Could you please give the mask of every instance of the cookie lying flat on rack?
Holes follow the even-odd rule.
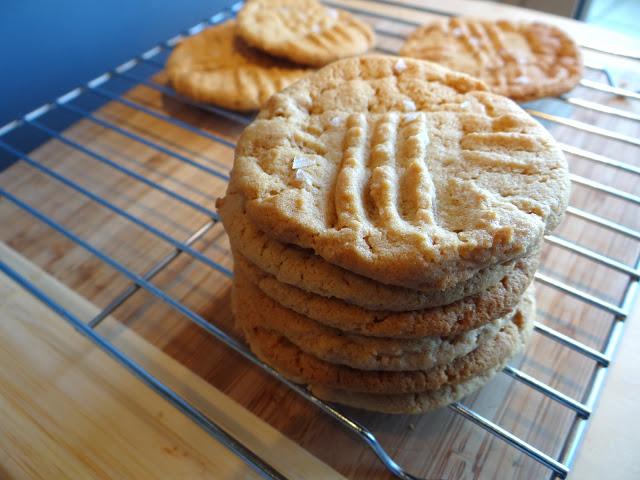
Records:
[[[384,56],[367,56],[337,61],[273,96],[238,141],[233,171],[234,187],[246,199],[245,208],[251,222],[273,239],[310,249],[329,262],[382,283],[414,288],[440,288],[469,280],[483,268],[530,255],[539,245],[544,234],[558,224],[568,202],[569,182],[566,159],[549,133],[511,100],[485,91],[483,82],[428,62]]]
[[[234,110],[245,111],[256,110],[273,94],[306,75],[311,71],[308,67],[299,66],[286,61],[272,57],[248,46],[240,39],[235,36],[235,21],[229,21],[223,24],[208,28],[193,36],[185,39],[175,48],[167,63],[166,70],[170,83],[181,94],[198,101],[210,103]]]
[[[494,21],[457,17],[427,24],[411,33],[400,51],[400,55],[433,61],[455,70],[470,74],[486,82],[493,91],[519,101],[525,101],[561,94],[570,90],[578,83],[582,75],[582,63],[580,50],[574,41],[556,26],[535,22]]]
[[[349,271],[328,262],[309,251],[284,244],[268,237],[249,221],[244,210],[244,200],[241,195],[234,193],[232,179],[225,197],[218,200],[216,204],[226,231],[234,248],[266,274],[272,275],[279,282],[325,297],[330,297],[371,310],[406,311],[417,310],[445,305],[482,291],[497,283],[515,268],[516,261],[490,266],[480,271],[470,279],[457,284],[447,285],[445,289],[436,288],[417,290],[384,284]]]
[[[238,34],[250,45],[276,56],[283,57],[298,63],[315,66],[322,66],[341,58],[365,53],[374,43],[375,37],[370,27],[345,11],[326,7],[314,0],[248,0],[238,15]]]

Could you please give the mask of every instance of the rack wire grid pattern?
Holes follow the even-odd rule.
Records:
[[[198,169],[203,173],[227,181],[228,175],[218,167],[204,164],[79,107],[76,101],[86,95],[97,95],[231,148],[235,145],[223,137],[131,100],[104,87],[112,79],[127,81],[132,86],[143,85],[182,103],[214,114],[236,124],[246,125],[252,118],[209,105],[197,104],[176,94],[172,89],[154,80],[151,74],[144,76],[134,74],[135,66],[146,65],[156,71],[163,68],[162,58],[184,37],[233,17],[242,5],[237,3],[194,27],[49,103],[0,128],[0,147],[37,170],[147,231],[172,246],[174,250],[142,275],[137,273],[4,188],[0,188],[0,197],[65,237],[120,273],[130,281],[130,285],[116,296],[94,319],[84,322],[32,283],[27,278],[0,259],[0,270],[68,321],[78,331],[92,341],[267,478],[284,478],[280,473],[228,434],[203,413],[147,371],[96,330],[100,323],[139,290],[145,290],[296,392],[366,443],[390,472],[400,478],[417,478],[404,470],[389,455],[367,427],[333,407],[311,396],[306,389],[285,379],[277,372],[259,360],[239,341],[153,284],[152,280],[180,256],[187,255],[228,277],[233,274],[229,269],[192,246],[218,223],[218,215],[208,205],[193,200],[89,148],[48,126],[40,118],[55,110],[65,110]],[[623,326],[637,293],[640,274],[640,258],[631,266],[556,235],[548,235],[547,242],[625,275],[628,280],[622,302],[615,303],[540,272],[535,276],[538,282],[612,315],[611,327],[603,350],[593,348],[540,322],[535,323],[536,332],[592,360],[596,364],[587,390],[581,399],[573,398],[514,367],[505,367],[504,373],[574,412],[574,418],[559,457],[555,458],[458,402],[449,406],[452,411],[504,441],[546,467],[550,476],[560,478],[567,476],[602,386],[605,373],[621,337]],[[85,154],[131,178],[174,199],[207,216],[209,220],[184,241],[153,226],[18,149],[6,140],[10,133],[26,128],[34,128],[43,134]],[[639,139],[589,124],[537,110],[529,110],[532,115],[542,120],[568,126],[585,134],[603,137],[639,147]],[[570,205],[567,213],[640,243],[640,231]],[[640,175],[640,167],[571,145],[561,144],[567,153],[635,175]],[[560,101],[604,115],[610,115],[636,122],[640,121],[639,114],[566,95]],[[592,179],[572,174],[572,182],[636,205],[640,205],[640,197]],[[584,78],[582,87],[637,101],[640,97],[636,92]],[[417,23],[371,11],[335,4],[369,20],[376,18],[404,26],[414,27]],[[400,6],[439,15],[449,14],[417,5],[398,4],[392,0],[373,3]],[[376,26],[378,36],[402,39],[403,35]],[[602,67],[586,65],[590,69],[606,74]],[[396,51],[379,48],[389,53]]]

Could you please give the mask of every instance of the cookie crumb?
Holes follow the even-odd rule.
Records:
[[[416,104],[410,99],[407,99],[403,100],[403,106],[405,111],[415,111],[416,109]]]
[[[394,71],[397,73],[399,73],[405,70],[406,70],[407,66],[405,60],[402,58],[401,58],[395,63],[394,67]]]
[[[315,165],[315,163],[311,158],[304,156],[299,155],[294,158],[292,164],[292,168],[295,170],[305,168],[309,166]]]
[[[313,178],[303,169],[301,168],[296,170],[295,178],[299,181],[308,186],[312,186],[312,184]]]

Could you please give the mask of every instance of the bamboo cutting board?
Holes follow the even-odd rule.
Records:
[[[12,396],[11,410],[29,405],[24,399],[39,399],[38,382],[52,389],[50,408],[31,408],[15,419],[19,426],[0,421],[0,434],[20,432],[25,444],[0,442],[0,468],[26,477],[47,474],[50,461],[60,469],[67,462],[79,462],[80,468],[117,464],[133,473],[160,473],[159,478],[181,478],[177,472],[205,471],[222,462],[231,476],[250,476],[251,472],[229,457],[221,446],[193,426],[55,317],[3,279],[4,291],[11,287],[10,308],[4,300],[0,355],[21,367],[19,378],[3,369],[0,402]],[[294,478],[386,478],[390,477],[366,447],[305,401],[229,350],[151,294],[139,290],[97,329],[191,402],[208,411],[278,469]],[[208,208],[225,189],[225,180],[204,170],[229,171],[233,149],[114,101],[94,114],[167,149],[164,153],[88,120],[80,120],[64,133],[68,138]],[[376,415],[344,409],[371,429],[393,457],[411,472],[430,478],[545,478],[550,471],[446,409],[419,417]],[[0,199],[2,258],[18,259],[19,266],[55,288],[53,296],[86,322],[130,284],[129,280],[72,242],[7,201]],[[173,250],[171,245],[21,161],[0,174],[0,185],[140,275]],[[146,222],[182,241],[208,221],[207,216],[53,139],[31,153],[30,157]],[[502,374],[464,404],[557,458],[574,416],[564,407]],[[183,254],[153,279],[155,285],[206,319],[233,334],[227,276]],[[535,335],[525,354],[513,364],[573,398],[582,399],[595,363],[540,335]],[[602,349],[613,316],[543,285],[538,287],[539,321],[594,348]],[[543,272],[614,303],[620,300],[629,278],[551,245],[545,248]],[[185,105],[142,85],[128,91],[125,98],[234,142],[243,126]],[[640,253],[639,243],[568,215],[556,234],[632,266]],[[640,228],[637,206],[576,184],[570,202],[574,206],[636,229]],[[553,135],[562,142],[638,165],[637,147],[549,123]],[[640,191],[636,176],[569,155],[572,172],[638,195]],[[640,136],[638,123],[556,103],[552,107],[557,113],[636,137]],[[224,230],[217,224],[192,246],[229,269],[232,265]],[[60,447],[64,438],[87,429],[101,441],[80,443],[69,455],[38,455],[39,464],[31,460],[31,436],[45,451]],[[445,6],[451,11],[533,18],[531,12],[483,3],[452,0]],[[639,111],[637,103],[579,87],[573,94],[617,108]],[[423,21],[434,16],[358,0],[342,3]],[[562,24],[580,39],[601,38],[617,44],[618,37],[564,19]],[[586,60],[614,62],[629,71],[637,66],[632,62],[589,54]],[[192,455],[172,455],[155,446],[178,444]],[[387,21],[373,20],[383,28],[405,34],[409,29]],[[166,153],[170,150],[207,168],[198,168]],[[379,46],[397,48],[398,40],[380,37]],[[96,415],[95,405],[105,405],[110,415]],[[56,422],[61,408],[73,422]],[[105,478],[119,478],[120,470],[105,470]],[[602,74],[588,70],[589,79],[605,81]],[[148,65],[136,70],[138,76],[152,73]],[[108,90],[123,85],[120,80],[103,86]],[[422,3],[443,9],[439,1]],[[16,407],[15,394],[23,392]]]
[[[153,392],[92,343],[79,335],[61,318],[37,301],[6,276],[0,274],[0,366],[0,439],[0,478],[83,479],[107,478],[122,479],[180,478],[191,479],[224,478],[251,479],[261,477],[198,426]],[[339,474],[232,400],[131,331],[121,328],[116,319],[106,318],[102,333],[118,339],[135,353],[135,359],[146,367],[180,380],[182,391],[189,390],[200,397],[199,408],[228,432],[289,478],[339,478]],[[95,315],[97,308],[0,242],[0,258],[65,307]]]

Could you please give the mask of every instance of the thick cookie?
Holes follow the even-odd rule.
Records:
[[[309,73],[310,69],[292,64],[286,61],[271,57],[248,46],[235,36],[235,21],[229,21],[224,24],[212,27],[182,41],[174,50],[167,63],[166,70],[170,82],[179,93],[199,101],[212,103],[227,108],[240,111],[257,110],[270,96]]]
[[[491,21],[457,17],[424,25],[413,32],[399,51],[401,55],[433,61],[452,69],[473,75],[487,83],[493,91],[519,101],[526,101],[560,94],[572,89],[582,77],[582,63],[580,50],[568,35],[555,26],[536,22]]]
[[[268,237],[249,221],[244,210],[244,200],[240,194],[228,193],[226,197],[218,200],[216,204],[233,248],[262,270],[274,276],[279,281],[325,297],[333,297],[363,308],[373,310],[405,311],[417,310],[449,304],[460,299],[477,293],[497,283],[506,275],[513,271],[516,262],[513,261],[488,267],[480,271],[470,279],[443,289],[425,287],[420,291],[381,283],[354,273],[327,262],[310,251],[281,243]]]
[[[322,66],[340,58],[364,53],[375,43],[375,37],[371,28],[345,11],[326,7],[314,0],[248,0],[239,13],[237,32],[248,44],[276,56],[282,57],[298,63],[315,66]]]
[[[444,288],[471,279],[480,269],[529,255],[538,246],[545,232],[558,225],[568,201],[569,181],[566,159],[549,133],[511,100],[484,91],[486,87],[479,81],[428,62],[384,56],[368,56],[337,61],[273,96],[238,141],[229,192],[239,191],[246,200],[246,211],[251,221],[272,238],[312,250],[327,261],[380,282],[412,288]]]
[[[456,384],[447,384],[437,390],[417,393],[403,394],[376,394],[357,392],[317,385],[310,385],[309,388],[315,396],[324,400],[373,411],[394,414],[419,414],[434,410],[459,400],[479,389],[504,367],[508,359],[474,377]],[[522,313],[527,319],[529,325],[533,325],[533,318],[535,314],[535,300],[533,296],[523,298]],[[530,326],[524,336],[529,336]],[[512,356],[518,352],[514,351]]]
[[[440,408],[457,401],[481,388],[497,373],[502,369],[507,361],[475,377],[457,384],[448,384],[437,390],[417,393],[403,394],[373,394],[343,390],[321,386],[310,385],[309,389],[313,395],[323,400],[381,413],[396,414],[419,414]]]
[[[329,363],[339,364],[362,370],[382,370],[389,371],[424,370],[448,363],[471,352],[480,345],[496,336],[497,332],[510,321],[514,312],[477,328],[452,337],[443,337],[431,336],[412,339],[384,338],[369,337],[347,333],[324,325],[279,305],[264,294],[240,269],[236,269],[234,283],[235,304],[242,304],[241,312],[246,314],[250,308],[254,323],[282,335],[303,351]]]
[[[483,291],[443,306],[405,312],[395,312],[368,310],[337,300],[316,295],[280,282],[270,275],[266,274],[246,260],[239,254],[235,254],[235,270],[251,280],[265,294],[274,301],[273,308],[283,315],[289,310],[339,330],[365,336],[395,338],[419,338],[427,336],[452,336],[478,328],[512,312],[531,283],[538,265],[538,257],[520,259],[513,271],[494,285]],[[280,306],[286,307],[280,312]]]
[[[532,313],[529,313],[532,301],[528,298],[524,300],[523,310],[529,308],[526,313],[519,309],[509,322],[491,339],[481,345],[470,353],[454,360],[449,364],[437,366],[427,370],[395,371],[366,371],[330,363],[304,352],[280,334],[261,325],[260,320],[253,315],[254,311],[247,302],[240,302],[236,295],[234,300],[237,324],[241,327],[252,350],[259,358],[270,365],[295,382],[357,392],[384,394],[403,394],[437,390],[446,385],[459,384],[501,365],[522,347],[532,328]]]

